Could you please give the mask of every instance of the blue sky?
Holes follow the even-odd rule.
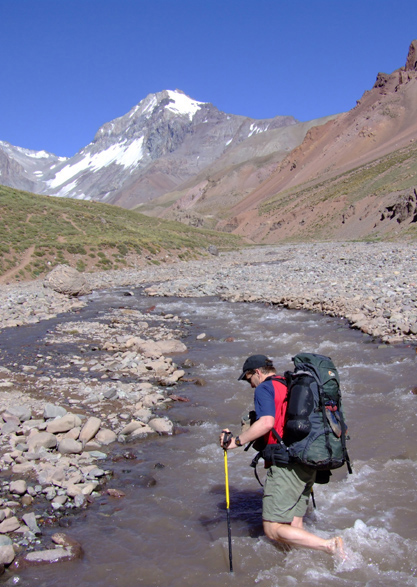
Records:
[[[71,156],[91,141],[101,125],[127,112],[148,94],[167,89],[180,89],[196,100],[212,103],[222,111],[257,118],[291,115],[302,121],[350,110],[366,89],[371,88],[379,71],[389,73],[404,65],[410,42],[417,37],[417,0],[0,0],[0,36],[2,48],[2,64],[0,98],[0,139],[25,148],[49,151],[62,156]]]

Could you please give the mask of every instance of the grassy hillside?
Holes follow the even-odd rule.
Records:
[[[177,258],[188,259],[207,254],[207,248],[211,243],[220,249],[234,248],[242,244],[239,238],[224,233],[195,229],[179,223],[152,218],[136,212],[109,205],[54,197],[36,195],[0,185],[0,275],[1,279],[33,279],[47,273],[58,263],[67,263],[81,271],[88,270],[116,269],[126,266],[142,266],[153,263],[168,262]]]

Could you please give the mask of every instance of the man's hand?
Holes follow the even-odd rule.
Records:
[[[228,450],[236,447],[235,441],[233,435],[230,431],[229,429],[223,429],[221,433],[219,440],[220,440],[220,445],[223,449]]]

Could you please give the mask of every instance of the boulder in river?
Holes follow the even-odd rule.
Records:
[[[80,441],[85,443],[91,440],[96,434],[99,430],[101,425],[101,420],[96,417],[89,417],[81,430],[79,437]]]
[[[62,432],[67,432],[72,429],[81,425],[81,419],[76,414],[68,413],[60,418],[53,420],[49,422],[46,431],[54,434]]]
[[[61,264],[55,267],[45,278],[44,282],[44,286],[50,288],[59,293],[71,296],[75,296],[84,295],[90,293],[91,289],[83,275],[74,268]]]
[[[55,435],[49,432],[40,432],[32,435],[27,438],[27,443],[29,450],[34,452],[42,447],[47,448],[55,448],[57,444],[57,439]]]
[[[18,557],[13,564],[13,568],[18,569],[30,566],[42,564],[69,561],[74,560],[83,556],[83,550],[80,544],[76,541],[63,533],[56,533],[51,538],[54,543],[59,546],[56,548],[32,552],[28,552]]]
[[[71,438],[64,438],[59,442],[58,449],[59,452],[64,455],[67,454],[80,454],[83,449],[82,443],[78,441]]]
[[[15,556],[15,552],[12,544],[9,545],[6,545],[0,546],[0,564],[3,565],[8,565],[14,560]]]

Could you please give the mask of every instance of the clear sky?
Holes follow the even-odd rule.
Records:
[[[166,89],[180,89],[196,100],[212,103],[222,111],[257,118],[290,115],[303,121],[350,110],[366,89],[371,88],[379,71],[389,73],[404,65],[410,42],[417,37],[417,0],[0,0],[1,77],[0,88],[0,139],[14,145],[36,150],[46,150],[61,156],[71,156],[90,142],[101,125],[127,112],[149,94]]]

